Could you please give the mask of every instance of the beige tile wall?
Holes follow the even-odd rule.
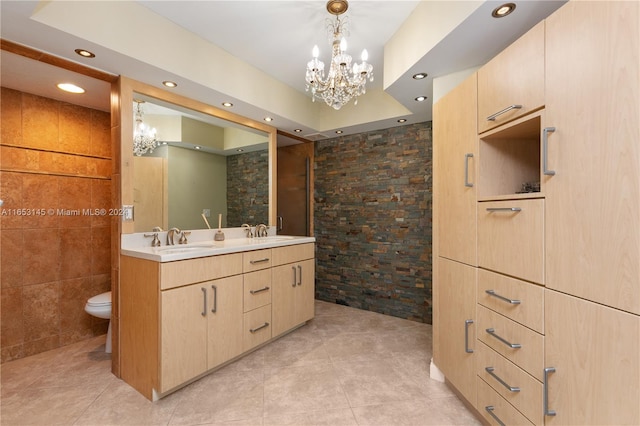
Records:
[[[111,236],[112,218],[107,214],[112,202],[110,113],[90,109],[2,87],[0,99],[0,197],[4,202],[0,216],[0,322],[0,353],[2,362],[27,356],[72,343],[106,332],[108,321],[95,318],[84,312],[84,304],[89,297],[111,289]],[[45,215],[17,215],[13,209],[44,209]],[[82,209],[107,209],[106,215],[84,215]],[[68,216],[59,214],[59,209],[80,210],[80,215]]]

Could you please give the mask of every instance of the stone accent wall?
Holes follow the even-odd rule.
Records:
[[[431,278],[432,134],[431,121],[405,126],[336,138],[317,142],[315,149],[315,227],[317,267],[316,272],[316,298],[328,301],[426,323],[431,323],[432,313]]]
[[[244,223],[248,223],[254,226],[260,223],[268,224],[269,214],[269,159],[268,150],[235,155],[227,157],[227,227],[239,227]]]
[[[4,202],[0,219],[0,260],[1,362],[10,361],[66,345],[107,332],[108,321],[92,317],[83,310],[88,298],[111,289],[111,217],[108,212],[111,206],[111,146],[110,113],[99,111],[9,89],[1,88],[0,151],[0,197]]]

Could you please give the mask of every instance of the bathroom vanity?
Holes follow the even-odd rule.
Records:
[[[120,311],[121,378],[149,399],[156,400],[302,325],[314,316],[315,261],[314,256],[314,237],[271,236],[262,238],[236,238],[223,241],[201,241],[184,245],[122,249],[119,303]]]

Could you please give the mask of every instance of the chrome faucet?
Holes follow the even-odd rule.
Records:
[[[255,235],[257,237],[264,237],[268,236],[268,229],[266,225],[264,224],[260,224],[256,226]]]
[[[251,225],[245,223],[240,226],[246,231],[246,234],[247,238],[253,238],[254,236]]]
[[[178,234],[181,232],[180,229],[174,227],[174,228],[169,229],[167,233],[167,245],[174,245],[174,237],[177,232]]]

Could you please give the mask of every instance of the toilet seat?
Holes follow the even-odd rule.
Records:
[[[111,292],[106,292],[92,297],[87,301],[87,305],[93,307],[98,307],[109,306],[112,304],[111,297]]]
[[[85,305],[85,312],[98,318],[111,320],[111,311],[112,307],[111,296],[111,291],[109,291],[90,298]],[[111,340],[111,321],[109,321],[105,349],[105,353],[111,353],[112,349]]]

